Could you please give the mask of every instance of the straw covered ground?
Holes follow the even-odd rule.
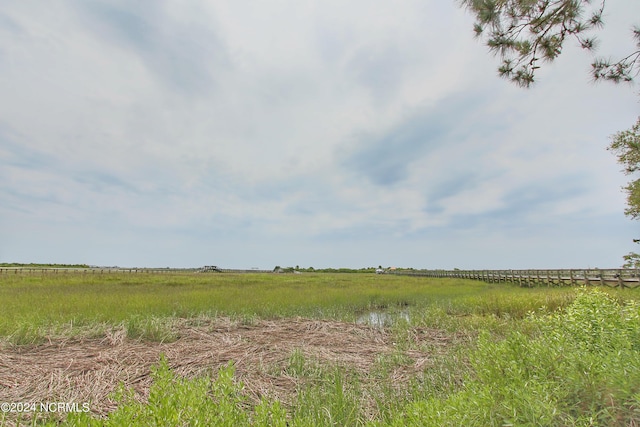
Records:
[[[37,345],[3,345],[0,349],[0,402],[89,402],[92,413],[103,415],[115,409],[116,403],[109,397],[121,384],[134,389],[138,398],[145,401],[151,383],[150,369],[164,354],[170,367],[178,375],[192,377],[205,373],[214,373],[230,361],[234,362],[237,379],[243,382],[247,394],[251,400],[257,401],[264,395],[287,404],[293,397],[300,378],[287,372],[290,359],[295,352],[322,365],[332,364],[355,370],[366,375],[379,358],[393,353],[396,347],[390,331],[366,325],[344,322],[302,319],[260,320],[248,325],[225,318],[211,319],[180,319],[172,326],[178,339],[170,343],[148,342],[127,338],[125,329],[116,330],[100,338],[59,338]],[[397,367],[393,373],[394,381],[399,387],[418,371],[423,370],[435,352],[446,347],[452,340],[451,335],[427,328],[411,328],[410,339],[420,345],[411,348],[429,348],[429,353],[410,349],[406,355],[411,362]]]

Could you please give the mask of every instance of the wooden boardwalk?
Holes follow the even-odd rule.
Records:
[[[479,280],[491,283],[516,283],[523,287],[546,286],[558,286],[597,285],[624,288],[635,288],[640,286],[640,269],[557,269],[555,270],[397,270],[391,273],[393,274],[439,278],[455,278]]]
[[[207,266],[196,268],[137,268],[105,267],[74,268],[52,267],[0,267],[0,274],[68,274],[72,273],[76,274],[114,274],[118,273],[137,274],[170,274],[182,273],[186,274],[199,273],[272,273],[272,270],[242,269],[223,269],[212,266]]]

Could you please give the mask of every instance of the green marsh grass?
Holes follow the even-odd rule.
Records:
[[[105,419],[98,420],[90,414],[71,414],[64,425],[229,425],[460,426],[544,425],[549,426],[623,426],[640,425],[640,294],[634,290],[555,288],[523,288],[513,285],[451,279],[430,279],[387,275],[299,274],[103,275],[55,275],[0,276],[0,299],[5,303],[0,318],[0,337],[13,344],[36,342],[48,336],[96,335],[120,328],[130,337],[164,342],[179,338],[173,325],[179,317],[195,321],[225,315],[246,324],[269,318],[304,317],[353,321],[366,312],[398,313],[396,321],[386,327],[397,345],[392,353],[379,357],[370,372],[358,372],[343,366],[319,363],[294,349],[283,372],[269,373],[297,379],[296,399],[287,404],[264,397],[258,403],[249,401],[231,363],[210,376],[187,379],[176,376],[162,359],[154,369],[152,391],[146,404],[135,400],[130,390],[122,389],[114,396],[121,405]],[[456,338],[444,347],[415,340],[413,334],[419,328],[432,328]],[[397,378],[416,362],[411,354],[416,349],[432,355],[425,367],[398,386]],[[43,425],[59,425],[46,419]]]
[[[567,305],[574,298],[569,288],[541,288],[527,289],[505,284],[499,285],[467,280],[449,279],[431,279],[391,275],[345,274],[93,274],[70,273],[66,274],[38,274],[0,275],[0,300],[4,302],[0,323],[0,336],[14,343],[32,343],[52,334],[88,333],[93,336],[107,329],[124,325],[130,336],[160,341],[174,339],[170,330],[172,318],[185,318],[227,316],[249,325],[262,318],[306,317],[352,321],[371,311],[410,311],[412,324],[425,324],[456,329],[462,324],[482,323],[491,318],[523,318],[527,312],[545,307],[550,310]]]
[[[67,421],[68,425],[123,425],[143,421],[145,425],[335,426],[634,426],[640,421],[640,304],[636,301],[619,302],[605,292],[594,289],[581,291],[573,302],[563,309],[542,315],[529,314],[523,321],[531,323],[535,332],[527,335],[517,330],[500,339],[483,330],[475,344],[467,349],[466,362],[452,366],[435,365],[436,374],[427,371],[401,390],[393,387],[393,376],[385,376],[369,381],[361,375],[338,366],[305,368],[307,362],[301,352],[293,352],[289,362],[290,374],[308,376],[297,392],[297,399],[289,408],[265,397],[257,404],[251,405],[244,396],[242,383],[235,381],[231,363],[211,378],[188,380],[175,377],[162,359],[154,372],[154,383],[147,405],[120,397],[123,405],[105,420],[97,420],[86,414],[72,414]],[[375,404],[373,412],[365,403],[372,395]],[[460,371],[452,382],[448,376]],[[448,363],[456,362],[447,356]]]

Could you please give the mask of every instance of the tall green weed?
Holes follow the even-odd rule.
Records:
[[[480,333],[476,350],[471,353],[470,361],[473,368],[461,389],[445,398],[435,398],[415,401],[405,407],[405,415],[394,420],[394,425],[538,426],[625,426],[640,422],[640,304],[632,301],[623,304],[599,289],[583,289],[572,304],[564,310],[549,314],[531,315],[527,318],[534,335],[528,335],[520,331],[513,331],[505,339],[497,340],[487,332]]]
[[[104,419],[98,419],[87,413],[71,413],[63,425],[72,426],[130,426],[134,425],[147,426],[207,426],[224,427],[247,426],[251,425],[284,427],[286,423],[286,413],[279,402],[269,402],[264,400],[255,406],[253,413],[247,410],[248,404],[247,399],[243,394],[243,384],[234,379],[235,370],[231,363],[219,370],[215,379],[204,377],[191,379],[181,378],[171,371],[164,357],[152,369],[153,383],[146,403],[137,401],[132,390],[121,387],[113,396],[119,407]]]

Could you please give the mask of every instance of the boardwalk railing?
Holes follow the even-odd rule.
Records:
[[[493,283],[515,283],[525,287],[542,286],[557,286],[600,285],[624,288],[635,288],[640,287],[640,269],[557,269],[555,270],[396,270],[386,272],[391,274],[438,278],[456,278],[478,280]],[[87,274],[144,273],[154,274],[167,273],[271,273],[271,270],[255,270],[223,269],[206,267],[177,269],[173,268],[129,268],[107,267],[77,268],[49,268],[27,267],[1,267],[0,274],[62,274],[66,273]]]
[[[195,273],[213,273],[217,272],[226,273],[271,273],[273,270],[262,270],[252,269],[248,270],[234,269],[223,269],[212,266],[206,266],[199,268],[132,268],[110,267],[71,268],[43,267],[0,267],[0,274],[59,274],[72,273],[87,274],[138,273],[158,274],[163,273],[184,273],[188,274]]]
[[[558,270],[396,270],[391,273],[395,274],[439,278],[457,278],[477,280],[493,283],[509,282],[528,287],[539,286],[595,285],[604,285],[612,287],[633,288],[640,286],[640,269],[560,269]]]
[[[198,271],[198,268],[186,268],[182,269],[170,268],[131,268],[109,267],[74,268],[31,267],[0,267],[0,274],[27,274],[31,273],[36,274],[63,274],[67,273],[92,274],[128,273],[151,273],[155,274],[164,273],[193,273]]]

